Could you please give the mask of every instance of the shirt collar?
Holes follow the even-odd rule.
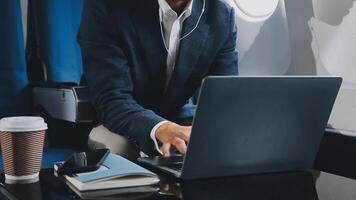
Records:
[[[159,6],[163,13],[169,13],[173,12],[176,13],[170,6],[167,2],[166,0],[158,0],[158,2]],[[187,16],[191,15],[193,6],[193,1],[195,0],[191,0],[182,13],[182,15],[186,13]]]

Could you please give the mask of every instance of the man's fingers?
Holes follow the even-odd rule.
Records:
[[[186,154],[187,150],[187,144],[189,141],[191,133],[191,127],[185,126],[181,126],[177,124],[168,122],[168,123],[163,124],[161,127],[156,130],[156,139],[160,141],[163,144],[161,148],[164,157],[170,157],[171,153],[170,152],[173,147],[183,154]]]
[[[191,127],[184,127],[183,130],[178,132],[177,137],[178,137],[186,142],[189,142],[190,137],[191,133]]]
[[[185,155],[187,151],[187,146],[185,142],[184,141],[184,140],[177,138],[175,138],[172,142],[173,146],[181,153]]]
[[[164,143],[161,148],[161,150],[163,154],[164,157],[170,157],[171,154],[170,151],[173,145],[180,153],[181,153],[185,155],[187,151],[187,146],[184,140],[181,139],[177,137],[170,142],[172,143]]]
[[[161,149],[164,157],[170,157],[170,153],[171,145],[172,144],[166,143],[162,145]]]

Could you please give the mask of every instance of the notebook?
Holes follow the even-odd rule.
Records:
[[[103,190],[123,188],[128,188],[144,186],[154,185],[159,182],[157,175],[122,157],[114,154],[110,154],[99,169],[93,172],[77,174],[73,177],[65,176],[66,182],[70,187],[78,192],[98,190]]]
[[[154,196],[159,190],[159,188],[154,186],[148,186],[130,187],[126,188],[106,189],[101,190],[83,191],[78,191],[77,189],[70,185],[68,185],[72,190],[75,193],[82,199],[89,199],[108,200],[112,200],[110,199],[116,200],[121,198],[122,199],[128,199],[128,197],[135,197],[135,199],[144,199],[148,197]]]

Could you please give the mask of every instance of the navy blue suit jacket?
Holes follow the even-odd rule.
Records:
[[[236,50],[237,30],[235,22],[234,10],[221,0],[206,0],[206,10],[196,30],[181,42],[178,56],[173,76],[166,92],[164,90],[166,75],[166,62],[167,54],[160,31],[159,8],[157,0],[85,0],[82,22],[78,38],[82,51],[85,75],[90,89],[94,106],[103,125],[112,131],[123,135],[134,141],[146,154],[154,154],[154,147],[150,135],[151,129],[158,123],[164,120],[174,121],[180,117],[188,117],[194,115],[194,107],[185,105],[200,86],[203,78],[209,75],[236,75],[238,71],[238,55]],[[203,0],[194,0],[192,15],[184,22],[182,36],[193,29],[197,22],[203,8]]]

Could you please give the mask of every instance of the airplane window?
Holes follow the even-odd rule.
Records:
[[[263,21],[267,19],[272,16],[278,5],[279,1],[280,0],[234,0],[235,3],[238,10],[237,11],[237,15],[238,15],[248,21]]]

